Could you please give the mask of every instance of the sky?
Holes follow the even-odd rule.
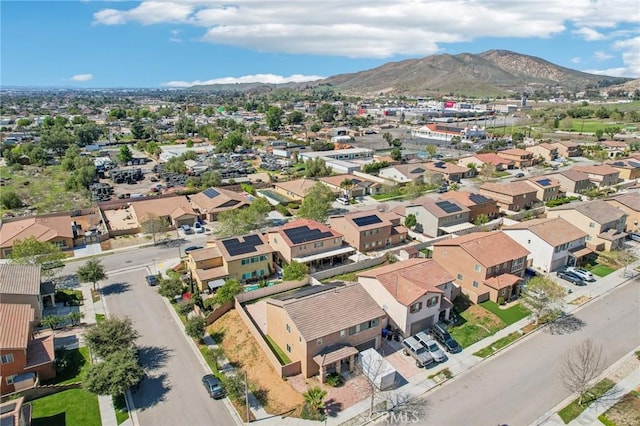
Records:
[[[367,70],[388,62],[439,54],[478,53],[493,49],[503,49],[540,57],[559,65],[583,71],[613,76],[640,77],[640,4],[638,0],[419,0],[256,0],[100,1],[85,0],[63,1],[1,0],[0,5],[0,86],[100,88],[176,88],[213,83],[310,81],[338,74]]]

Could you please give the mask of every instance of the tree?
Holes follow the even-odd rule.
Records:
[[[435,145],[431,144],[427,144],[425,147],[425,152],[428,154],[429,158],[433,158],[436,154],[437,152],[437,148]]]
[[[189,134],[197,132],[197,127],[194,120],[186,116],[182,116],[177,122],[175,126],[175,129],[177,133]]]
[[[405,186],[405,194],[408,199],[412,200],[417,198],[421,196],[424,191],[424,186],[421,184],[415,182],[411,182]]]
[[[0,203],[4,208],[9,209],[20,208],[24,206],[22,201],[15,191],[3,191],[0,195]]]
[[[133,156],[130,149],[127,145],[122,145],[120,148],[118,155],[118,160],[120,164],[127,164],[127,162],[131,161],[133,157]]]
[[[595,136],[598,141],[603,139],[604,134],[604,130],[602,129],[596,129],[594,133]]]
[[[58,246],[50,242],[40,242],[34,236],[22,240],[18,240],[14,242],[9,258],[15,263],[21,264],[40,265],[53,262],[58,262],[65,258],[65,255]]]
[[[181,296],[184,290],[184,286],[180,279],[176,277],[164,279],[160,279],[159,293],[160,295],[169,299],[173,302],[175,297]]]
[[[126,390],[140,382],[144,375],[144,371],[138,362],[135,351],[132,348],[127,350],[120,350],[106,356],[103,361],[90,365],[83,380],[83,385],[88,391],[98,395],[108,395],[119,396],[124,394]]]
[[[480,173],[482,177],[482,179],[486,181],[496,176],[496,167],[494,164],[490,163],[484,163]]]
[[[241,235],[248,233],[253,230],[258,229],[264,226],[267,214],[271,210],[271,206],[264,198],[256,197],[252,202],[250,206],[246,208],[233,210],[229,210],[222,212],[218,215],[218,226],[217,233],[222,236]]]
[[[417,219],[415,214],[412,213],[407,215],[404,225],[408,228],[411,229],[416,226],[417,222]]]
[[[308,269],[307,265],[295,261],[291,261],[290,263],[283,268],[283,275],[282,277],[283,281],[297,281],[303,279],[307,275]]]
[[[68,147],[75,142],[75,136],[67,129],[60,126],[54,126],[43,131],[41,135],[41,145],[46,149],[50,149],[59,156],[63,155]]]
[[[303,397],[306,403],[313,411],[318,412],[322,410],[324,406],[324,400],[327,395],[327,391],[324,390],[318,386],[316,386],[309,389],[303,393]]]
[[[335,106],[330,104],[321,104],[316,110],[316,114],[319,120],[323,122],[333,122],[335,117],[337,113],[337,110]]]
[[[585,339],[564,355],[560,367],[560,376],[564,386],[568,391],[578,394],[578,405],[582,406],[585,397],[589,398],[589,402],[593,401],[599,396],[590,391],[591,387],[606,366],[606,359],[603,353],[602,347],[590,339]]]
[[[16,120],[16,124],[17,126],[22,128],[27,127],[32,124],[32,120],[31,120],[27,118],[20,118]]]
[[[237,279],[233,278],[228,278],[223,286],[217,289],[216,294],[216,303],[223,304],[230,301],[233,301],[236,295],[242,293],[244,290],[243,286],[239,283]]]
[[[386,141],[390,147],[391,145],[392,147],[392,142],[393,138],[392,134],[388,132],[384,132],[382,136],[384,141]]]
[[[340,188],[345,189],[344,193],[349,196],[351,196],[350,190],[355,186],[353,181],[348,178],[346,178],[342,180],[340,184]]]
[[[96,142],[103,133],[103,130],[93,122],[88,122],[77,127],[74,131],[75,135],[78,140],[78,145],[85,146]]]
[[[482,213],[478,215],[474,221],[474,224],[477,226],[481,226],[489,222],[490,219],[487,214]]]
[[[93,289],[96,290],[96,286],[97,282],[106,279],[107,275],[104,267],[98,259],[89,259],[86,263],[77,270],[77,275],[80,282],[91,282],[93,285]]]
[[[216,145],[216,152],[234,152],[236,148],[244,144],[244,138],[241,132],[236,130],[231,132],[221,141]]]
[[[292,125],[295,125],[303,123],[305,119],[305,116],[303,112],[299,111],[296,110],[288,114],[287,118],[287,122]]]
[[[305,177],[311,178],[312,177],[320,177],[327,176],[331,175],[332,169],[326,165],[325,159],[319,158],[309,158],[305,163]]]
[[[616,134],[620,132],[621,128],[622,127],[616,126],[608,126],[603,129],[604,134],[610,136],[610,139],[614,139]]]
[[[402,158],[402,154],[401,149],[396,147],[397,148],[393,148],[390,153],[390,157],[395,161],[400,161]]]
[[[133,348],[135,340],[139,338],[139,334],[133,327],[132,321],[128,318],[123,319],[113,316],[106,318],[101,322],[92,326],[85,332],[84,337],[85,342],[93,354],[101,358],[105,358],[110,355],[117,352],[128,349]]]
[[[333,194],[329,187],[320,182],[318,182],[312,186],[304,198],[298,213],[298,217],[314,220],[322,223],[327,220],[330,202],[333,198]]]
[[[201,340],[204,335],[206,326],[204,318],[199,316],[195,316],[189,319],[188,319],[185,325],[185,331],[188,336],[196,340]]]
[[[521,303],[532,311],[535,321],[537,325],[540,319],[554,319],[562,312],[562,300],[566,293],[565,289],[554,281],[544,276],[537,276],[529,280],[521,296]]]
[[[141,139],[145,138],[145,131],[144,126],[140,119],[136,118],[132,123],[130,127],[130,130],[132,135],[134,139]]]
[[[165,232],[168,228],[168,223],[165,219],[160,217],[154,213],[149,213],[144,221],[141,221],[141,228],[143,233],[147,233],[152,234],[154,245],[156,245],[157,241],[157,233]]]
[[[282,126],[283,112],[281,108],[273,106],[270,106],[265,115],[265,120],[268,128],[272,130],[279,130]]]
[[[51,328],[52,330],[56,330],[60,324],[62,324],[65,320],[65,318],[61,316],[55,315],[48,315],[43,318],[41,322],[43,326]]]

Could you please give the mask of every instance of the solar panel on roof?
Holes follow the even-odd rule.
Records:
[[[244,241],[240,242],[238,238],[231,238],[221,241],[230,256],[235,256],[239,255],[253,252],[257,251],[256,246],[263,244],[262,240],[256,235],[251,235],[244,237]]]
[[[219,192],[212,188],[209,188],[204,191],[203,190],[203,194],[209,198],[214,198],[221,194],[219,194]]]
[[[420,168],[415,168],[417,169],[413,169],[410,173],[416,174],[414,173],[424,173],[425,171],[424,169]]]
[[[640,168],[640,163],[633,161],[628,161],[628,164],[633,167],[638,168]]]
[[[444,162],[438,162],[434,164],[436,166],[434,167],[440,168],[444,168],[442,169],[446,168],[446,166]]]
[[[457,205],[452,203],[449,201],[441,201],[434,203],[440,208],[447,213],[451,213],[455,212],[460,211],[463,209]]]
[[[305,225],[299,227],[287,229],[284,230],[285,235],[291,240],[293,244],[298,244],[300,243],[313,241],[330,237],[333,235],[331,232],[323,232],[318,229],[311,229]]]
[[[471,194],[469,197],[469,199],[473,202],[477,204],[480,204],[485,203],[491,201],[490,199],[482,195],[478,194]]]
[[[383,221],[376,215],[368,215],[370,216],[366,216],[353,219],[353,221],[356,225],[360,227],[367,226],[373,224],[380,223]]]
[[[537,180],[536,182],[543,186],[549,186],[551,184],[551,180],[549,179],[539,179],[541,180]]]

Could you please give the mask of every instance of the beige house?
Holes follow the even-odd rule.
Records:
[[[529,178],[523,181],[527,183],[532,187],[536,189],[536,197],[539,201],[546,202],[558,198],[560,195],[560,182],[549,176],[543,175],[541,176]]]
[[[40,242],[49,242],[54,244],[64,250],[72,250],[74,246],[74,234],[72,226],[74,220],[68,215],[60,216],[41,216],[25,218],[15,218],[3,219],[0,223],[0,259],[6,259],[10,255],[13,245],[17,241],[22,241],[31,237],[35,237]]]
[[[582,166],[575,166],[570,169],[572,170],[582,172],[587,174],[591,182],[598,187],[606,187],[616,185],[619,181],[619,171],[615,168],[606,164],[600,164],[602,165]]]
[[[40,324],[42,319],[43,305],[43,301],[41,295],[41,268],[37,265],[24,265],[0,263],[0,303],[27,304],[33,308],[35,324]]]
[[[392,181],[399,184],[404,184],[411,183],[420,184],[424,182],[424,176],[427,172],[428,169],[424,163],[411,163],[409,164],[400,164],[385,168],[380,170],[378,176],[385,179]]]
[[[361,177],[349,174],[342,174],[317,178],[319,181],[330,187],[333,191],[337,191],[349,197],[361,197],[367,195],[375,195],[381,193],[382,186],[380,183],[365,179]],[[345,186],[345,182],[349,182],[349,185]]]
[[[619,172],[619,176],[621,179],[628,180],[640,179],[640,160],[633,158],[623,158],[608,162],[604,163],[614,168]]]
[[[496,200],[501,209],[515,212],[532,207],[537,201],[537,190],[529,184],[523,181],[513,181],[515,182],[502,183],[486,182],[481,185],[479,189],[479,194]]]
[[[391,325],[400,329],[405,337],[429,328],[439,321],[448,320],[450,311],[453,306],[452,300],[456,294],[456,288],[453,283],[454,279],[445,269],[432,259],[409,259],[403,261],[362,272],[358,274],[358,281],[369,294],[387,314]]]
[[[460,166],[456,164],[448,162],[440,161],[431,161],[424,164],[427,170],[433,173],[437,173],[443,175],[444,179],[453,182],[460,182],[461,178],[473,177],[475,173],[473,169],[468,168],[465,166]]]
[[[553,146],[557,149],[558,156],[566,158],[571,157],[577,157],[582,156],[582,149],[579,143],[566,140],[562,141],[557,141],[549,144]]]
[[[489,232],[478,232],[433,243],[433,259],[455,278],[455,282],[462,287],[462,290],[474,304],[489,300],[496,302],[509,300],[519,295],[522,281],[527,265],[527,258],[529,251],[499,230]]]
[[[554,208],[547,211],[547,218],[561,217],[588,234],[586,240],[588,248],[597,251],[606,251],[618,249],[622,246],[627,235],[624,231],[628,215],[621,209],[617,208],[603,200],[594,200],[592,201],[577,203],[572,203]]]
[[[386,321],[386,314],[360,284],[349,285],[329,285],[313,286],[301,289],[295,292],[272,297],[266,301],[267,334],[287,355],[293,362],[300,361],[303,377],[308,378],[318,374],[323,383],[329,373],[355,372],[355,357],[361,351],[371,348],[379,348],[381,340],[381,331]]]
[[[364,210],[330,217],[329,222],[331,229],[335,230],[343,235],[343,239],[351,246],[362,252],[385,249],[404,242],[407,238],[408,231],[401,223],[401,217],[393,212],[380,212],[376,210]]]
[[[558,181],[560,185],[560,190],[563,192],[573,194],[579,194],[592,189],[594,185],[589,178],[589,174],[571,169],[545,175]]]
[[[249,234],[241,236],[209,240],[206,248],[191,251],[188,255],[187,266],[193,279],[201,292],[207,289],[212,291],[224,284],[225,279],[234,278],[243,283],[255,282],[269,277],[276,271],[273,262],[274,249],[268,245],[264,236],[257,234]]]
[[[412,201],[411,203],[405,206],[401,205],[393,209],[394,212],[405,218],[411,214],[415,215],[417,223],[414,229],[430,237],[435,237],[447,234],[452,234],[460,232],[473,227],[469,222],[470,218],[470,210],[465,206],[460,204],[455,200],[435,200],[426,196]]]
[[[508,150],[498,151],[497,154],[498,156],[513,162],[515,168],[522,168],[531,167],[534,163],[534,154],[525,150],[517,148],[507,149]]]
[[[640,232],[640,192],[635,191],[622,194],[606,199],[605,200],[608,204],[622,211],[627,215],[626,224],[626,232]]]
[[[243,194],[225,189],[221,188],[215,188],[212,187],[191,196],[190,201],[200,218],[209,221],[213,221],[217,220],[217,216],[220,212],[248,207],[251,201]]]
[[[628,143],[621,141],[603,141],[601,144],[606,153],[609,158],[613,158],[617,157],[624,156],[629,149]]]
[[[317,182],[317,181],[310,179],[303,178],[289,181],[282,182],[278,182],[273,184],[273,190],[277,193],[286,197],[292,200],[299,201],[303,200],[307,193]]]
[[[552,144],[548,143],[541,143],[536,145],[530,146],[525,148],[526,151],[533,153],[535,159],[539,159],[545,162],[549,162],[555,160],[558,156],[558,147]]]
[[[477,170],[481,170],[485,164],[490,164],[494,166],[497,171],[502,171],[508,169],[512,169],[514,166],[514,161],[506,159],[494,153],[477,153],[471,156],[462,158],[458,160],[458,165],[464,167],[468,167],[473,164]]]
[[[173,227],[178,228],[183,225],[187,225],[192,226],[195,222],[198,215],[194,210],[185,196],[174,196],[176,197],[155,198],[132,202],[131,207],[137,222],[141,226],[147,221],[154,217],[158,217],[164,220]]]
[[[475,222],[478,216],[485,215],[491,220],[497,218],[499,215],[499,207],[497,201],[491,198],[475,193],[463,191],[450,191],[439,195],[440,200],[454,200],[460,205],[464,206],[469,209],[469,222]]]

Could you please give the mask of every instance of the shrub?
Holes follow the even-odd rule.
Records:
[[[276,205],[276,210],[280,213],[285,216],[291,216],[291,214],[288,209],[284,206],[280,204]]]
[[[334,387],[338,387],[342,385],[343,381],[341,375],[337,373],[332,373],[328,375],[326,379],[326,383],[330,386]]]
[[[504,305],[505,303],[504,297],[500,296],[499,296],[497,300],[497,304],[500,305]]]
[[[211,298],[204,299],[203,304],[204,309],[208,311],[213,311],[216,303],[216,301],[214,297],[209,297]]]
[[[185,327],[185,331],[187,335],[194,339],[200,340],[204,335],[206,325],[205,320],[201,317],[198,316],[191,318],[186,322]]]
[[[177,308],[178,312],[182,315],[187,315],[193,310],[194,304],[195,304],[193,300],[189,300],[189,301],[179,303]]]
[[[450,379],[453,376],[451,372],[448,368],[446,368],[442,370],[441,373],[442,374],[444,375],[446,379]]]
[[[55,364],[54,364],[57,374],[61,374],[65,372],[69,368],[71,364],[71,357],[69,353],[63,345],[62,347],[55,349]]]

